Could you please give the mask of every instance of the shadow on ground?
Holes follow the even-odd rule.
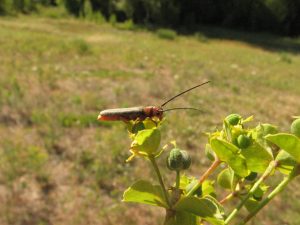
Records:
[[[200,34],[203,38],[212,39],[223,39],[227,40],[240,41],[253,45],[257,46],[270,51],[277,51],[288,52],[294,54],[300,54],[300,38],[296,38],[286,37],[268,33],[258,32],[247,32],[238,30],[224,29],[226,28],[210,27],[202,26],[195,29],[193,33],[184,33],[190,35],[195,35]]]

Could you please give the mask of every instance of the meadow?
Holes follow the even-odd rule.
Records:
[[[192,111],[167,112],[162,132],[164,144],[176,138],[178,146],[189,151],[195,159],[189,172],[197,177],[210,163],[204,156],[204,148],[207,138],[204,133],[220,127],[225,116],[234,112],[246,116],[255,115],[255,121],[271,123],[288,130],[293,116],[300,114],[300,40],[256,33],[246,33],[203,26],[196,34],[184,35],[163,31],[155,32],[140,28],[104,23],[99,24],[71,18],[58,19],[38,16],[1,17],[0,19],[0,175],[0,224],[36,225],[61,224],[79,225],[83,224],[104,225],[120,224],[127,225],[142,224],[146,225],[159,224],[165,212],[121,202],[123,192],[133,181],[146,176],[155,178],[147,163],[138,159],[125,163],[129,155],[130,140],[123,122],[100,122],[96,120],[99,111],[108,108],[153,105],[157,106],[180,91],[207,80],[211,80],[211,84],[187,94],[172,102],[168,107],[193,107],[201,109],[203,113]],[[300,197],[300,180],[297,179],[253,220],[252,224],[259,225],[300,224],[300,201],[294,201]]]

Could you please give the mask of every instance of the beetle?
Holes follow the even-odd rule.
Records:
[[[122,121],[139,120],[143,121],[147,118],[152,118],[157,117],[160,121],[163,117],[163,113],[167,111],[185,109],[189,109],[198,110],[200,109],[190,108],[173,108],[164,110],[163,107],[168,103],[178,97],[194,89],[206,84],[210,82],[211,81],[206,81],[206,82],[199,84],[188,89],[172,97],[162,104],[163,105],[157,106],[142,106],[126,108],[122,108],[108,109],[101,111],[98,117],[98,120],[103,121]]]

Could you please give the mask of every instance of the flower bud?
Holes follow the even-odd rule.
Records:
[[[187,151],[181,150],[182,158],[182,169],[185,170],[189,168],[191,164],[191,158]]]
[[[230,125],[234,126],[236,125],[241,121],[242,117],[238,114],[232,114],[228,115],[225,119]]]
[[[291,133],[297,136],[298,137],[300,137],[300,118],[299,118],[295,120],[294,120],[292,124],[291,125]]]
[[[256,172],[252,172],[246,177],[244,178],[248,181],[254,181],[257,177],[258,174]]]
[[[170,170],[180,170],[182,166],[182,158],[183,158],[181,153],[180,150],[181,149],[175,148],[171,150],[169,155],[167,159],[167,165]]]
[[[251,139],[247,136],[243,134],[241,135],[239,135],[237,139],[237,143],[238,147],[242,148],[243,149],[249,147],[251,143]]]
[[[187,152],[188,151],[181,150],[177,148],[175,148],[171,150],[169,155],[167,159],[167,167],[171,170],[185,170],[189,168],[191,164],[191,158]]]
[[[276,126],[266,123],[265,124],[261,124],[262,131],[264,136],[268,135],[269,134],[274,134],[278,133],[278,130]]]

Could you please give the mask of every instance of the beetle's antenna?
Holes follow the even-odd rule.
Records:
[[[194,110],[202,112],[203,112],[205,111],[196,108],[184,107],[175,107],[177,108],[172,108],[164,110],[161,111],[163,112],[177,110]]]
[[[207,81],[205,82],[200,84],[186,90],[174,96],[162,104],[161,107],[165,106],[166,104],[178,97],[194,89],[206,84],[210,82],[211,81]]]

